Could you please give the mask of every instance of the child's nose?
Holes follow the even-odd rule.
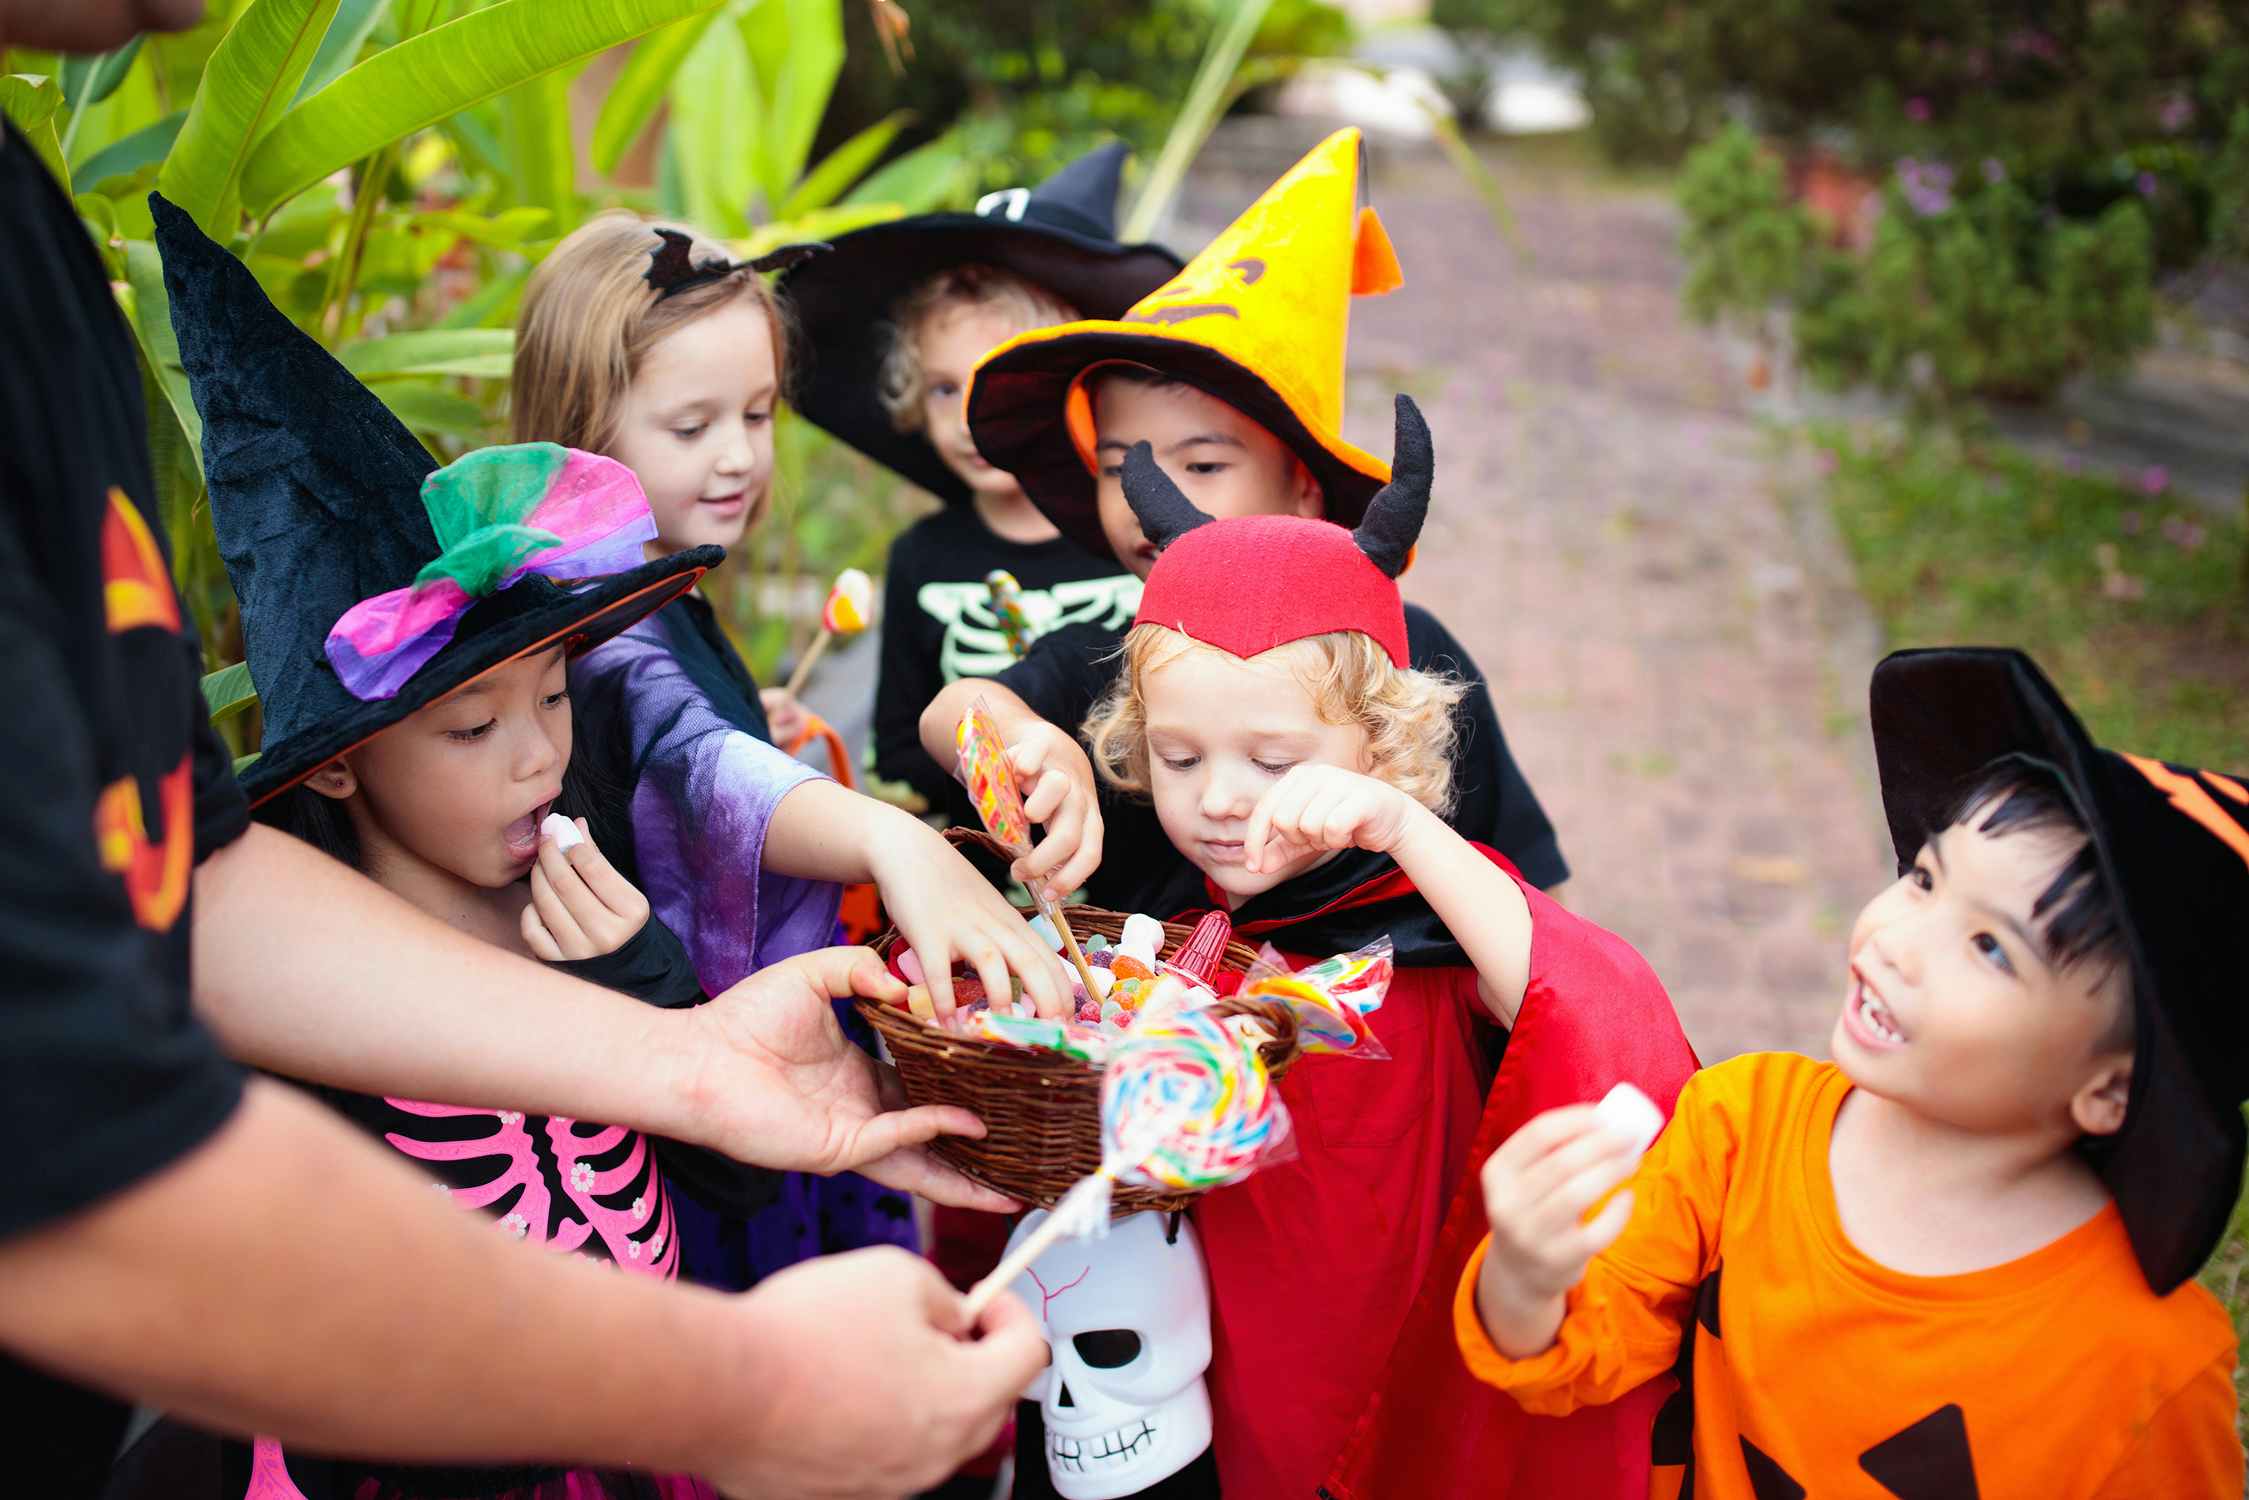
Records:
[[[519,738],[516,773],[519,780],[533,780],[549,774],[562,760],[566,753],[551,734],[543,727],[537,727]]]
[[[1203,789],[1202,810],[1205,816],[1214,820],[1246,818],[1255,807],[1255,798],[1249,794],[1243,777],[1223,769],[1214,769],[1206,781]]]

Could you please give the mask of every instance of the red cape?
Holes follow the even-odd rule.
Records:
[[[1615,1403],[1557,1419],[1528,1416],[1512,1399],[1472,1378],[1455,1343],[1455,1293],[1470,1256],[1487,1231],[1479,1175],[1489,1153],[1531,1117],[1551,1108],[1599,1099],[1615,1082],[1632,1081],[1669,1114],[1684,1083],[1699,1065],[1660,982],[1632,946],[1522,883],[1534,919],[1530,982],[1488,1099],[1465,1174],[1449,1206],[1431,1267],[1367,1404],[1320,1491],[1325,1500],[1402,1500],[1472,1494],[1483,1500],[1645,1500],[1650,1492],[1650,1432],[1656,1412],[1676,1384],[1666,1375]],[[1395,868],[1322,905],[1313,916],[1400,899],[1414,888]],[[1236,935],[1289,947],[1287,919],[1246,924]],[[1481,850],[1514,875],[1504,856]]]

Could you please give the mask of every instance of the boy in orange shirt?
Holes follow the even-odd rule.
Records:
[[[2249,789],[2236,779],[2100,750],[2028,657],[2004,650],[1935,650],[1894,654],[1875,672],[1871,710],[1885,803],[1904,875],[1863,910],[1850,937],[1848,992],[1827,1063],[1780,1053],[1735,1058],[1690,1081],[1668,1128],[1641,1160],[1584,1105],[1541,1114],[1494,1152],[1482,1176],[1491,1234],[1459,1283],[1454,1322],[1469,1368],[1537,1414],[1603,1403],[1675,1364],[1687,1385],[1656,1426],[1658,1477],[1703,1500],[2240,1496],[2244,1463],[2235,1431],[2235,1334],[2215,1299],[2187,1281],[2221,1238],[2241,1185],[2249,1059],[2234,937],[2249,902]]]

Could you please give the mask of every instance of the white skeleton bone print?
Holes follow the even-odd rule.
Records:
[[[938,582],[923,585],[916,594],[917,606],[945,627],[939,660],[944,680],[948,684],[965,676],[991,676],[1006,668],[1014,660],[992,605],[989,588],[983,582]],[[1062,582],[1045,589],[1024,588],[1019,596],[1033,640],[1065,624],[1090,623],[1110,629],[1126,629],[1138,607],[1142,581],[1126,573],[1107,577]]]

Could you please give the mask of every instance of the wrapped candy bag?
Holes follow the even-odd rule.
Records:
[[[1394,970],[1392,943],[1386,936],[1350,953],[1337,955],[1292,972],[1278,951],[1267,943],[1247,972],[1238,993],[1244,997],[1276,999],[1288,1005],[1297,1017],[1301,1050],[1307,1055],[1330,1054],[1369,1060],[1389,1059],[1367,1017],[1382,1005]]]

